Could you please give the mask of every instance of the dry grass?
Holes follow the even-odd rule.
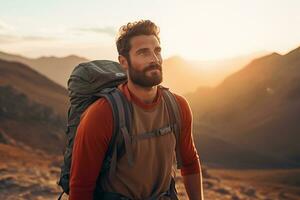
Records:
[[[45,200],[56,199],[60,192],[60,188],[55,184],[59,175],[59,165],[62,159],[28,149],[26,150],[8,145],[0,144],[0,199],[15,200]],[[300,199],[300,188],[299,184],[300,176],[300,169],[288,170],[235,170],[209,169],[204,171],[204,190],[205,200],[295,200]],[[188,200],[181,177],[177,171],[177,189],[180,200]],[[63,199],[67,199],[66,195]]]

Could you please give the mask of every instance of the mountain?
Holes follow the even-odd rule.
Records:
[[[66,89],[50,80],[46,77],[33,70],[29,67],[23,64],[16,62],[11,62],[0,60],[0,142],[6,144],[20,147],[26,149],[41,150],[50,153],[61,153],[64,140],[64,132],[66,121],[66,116],[68,104],[68,98]]]
[[[203,81],[203,77],[204,73],[200,67],[192,64],[188,61],[178,56],[174,56],[165,60],[163,63],[163,85],[170,88],[173,91],[180,94],[186,93],[186,92],[195,90],[197,87],[206,83]]]
[[[299,127],[297,123],[299,119],[300,77],[299,69],[300,63],[299,59],[300,49],[297,49],[286,55],[272,54],[255,60],[236,73],[225,79],[223,83],[216,87],[199,87],[197,91],[188,95],[194,114],[194,139],[204,165],[202,165],[204,192],[205,199],[299,199],[299,169],[277,170],[270,170],[269,167],[295,167],[299,162],[298,155]],[[17,62],[0,61],[0,186],[3,190],[0,195],[0,199],[50,199],[57,198],[61,191],[56,182],[58,178],[62,161],[62,150],[66,115],[68,104],[67,90],[28,66]],[[182,178],[177,174],[176,181],[177,190],[180,199],[187,199]],[[259,170],[241,170],[207,169],[206,164],[215,168],[260,168]]]
[[[26,64],[38,72],[39,72],[55,82],[65,87],[66,89],[67,85],[67,81],[74,67],[80,63],[88,61],[87,59],[73,55],[72,55],[65,57],[60,58],[51,56],[49,57],[42,57],[34,59],[24,57],[24,56],[17,55],[0,52],[0,59],[10,61],[15,61]]]
[[[28,66],[21,63],[15,62],[11,62],[3,60],[0,60],[0,85],[9,85],[14,87],[14,89],[28,96],[31,100],[36,102],[50,107],[58,114],[63,117],[65,117],[67,112],[68,102],[68,94],[67,90],[63,87],[55,83],[49,79],[45,76],[34,70]]]
[[[184,59],[179,56],[175,56],[165,59],[163,64],[164,80],[163,85],[170,88],[176,93],[183,94],[195,91],[199,86],[206,85],[214,86],[221,81],[228,75],[238,70],[242,66],[246,64],[259,55],[265,54],[265,51],[253,54],[223,60],[201,61],[192,61]],[[67,87],[67,81],[73,68],[79,63],[88,61],[87,59],[73,55],[62,58],[54,57],[41,57],[36,59],[32,59],[17,55],[0,52],[0,59],[20,62],[28,65],[34,69],[62,86]]]
[[[284,55],[274,53],[254,60],[239,71],[226,78],[221,84],[214,88],[200,88],[195,92],[187,95],[194,113],[195,130],[200,140],[203,135],[212,135],[236,146],[237,145],[250,152],[261,155],[270,159],[281,160],[281,167],[291,167],[300,166],[300,147],[298,143],[300,139],[300,127],[298,122],[300,118],[300,47]],[[216,162],[224,156],[229,156],[220,154],[219,157],[215,157]],[[245,159],[242,155],[235,158],[239,160]]]
[[[221,82],[229,75],[237,71],[247,64],[253,59],[259,56],[266,54],[266,52],[258,52],[251,54],[227,59],[217,60],[201,61],[197,61],[187,60],[179,56],[175,56],[165,59],[163,63],[163,85],[170,88],[175,92],[179,94],[184,94],[196,91],[198,87],[203,86],[215,86]]]

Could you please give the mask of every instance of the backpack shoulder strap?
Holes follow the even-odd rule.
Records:
[[[117,88],[110,88],[102,91],[100,95],[106,99],[110,105],[112,109],[113,117],[114,120],[112,137],[107,151],[106,157],[103,163],[103,167],[100,173],[104,173],[109,169],[109,175],[112,176],[115,174],[118,156],[119,157],[123,156],[125,152],[124,149],[124,145],[128,159],[129,165],[133,165],[133,156],[131,142],[132,113],[132,105],[128,101],[122,92]]]
[[[169,116],[175,136],[176,140],[176,148],[175,146],[176,155],[177,167],[179,170],[182,166],[182,159],[180,153],[180,137],[182,121],[181,118],[181,112],[180,107],[173,93],[172,93],[166,88],[162,88],[162,94],[164,99],[166,103]]]

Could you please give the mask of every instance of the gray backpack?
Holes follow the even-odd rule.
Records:
[[[68,81],[68,88],[70,100],[70,106],[68,112],[68,122],[66,131],[67,141],[64,156],[64,162],[61,168],[61,175],[58,184],[62,187],[63,191],[59,198],[60,200],[64,192],[65,193],[69,194],[69,183],[73,144],[82,113],[93,103],[100,98],[105,98],[109,103],[112,109],[114,122],[112,137],[106,154],[103,163],[99,176],[108,172],[112,177],[116,169],[117,160],[126,153],[128,158],[128,163],[132,165],[131,135],[132,113],[132,107],[123,94],[117,87],[118,85],[127,81],[127,77],[125,72],[122,68],[119,63],[107,60],[97,60],[89,62],[82,63],[75,67]],[[177,168],[181,168],[181,158],[179,152],[179,141],[181,121],[180,116],[180,109],[173,94],[167,88],[162,88],[162,95],[166,102],[170,120],[170,125],[146,134],[145,137],[150,137],[165,134],[171,130],[175,133],[176,141],[176,154]],[[95,190],[101,190],[97,186]]]

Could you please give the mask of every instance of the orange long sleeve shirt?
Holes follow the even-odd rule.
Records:
[[[73,148],[70,181],[70,193],[69,200],[93,200],[93,194],[97,179],[112,135],[113,129],[113,117],[111,108],[108,102],[104,99],[99,99],[94,103],[83,113],[76,135]],[[182,97],[178,95],[175,95],[178,102],[181,108],[181,116],[182,122],[180,140],[180,151],[183,165],[181,171],[182,176],[193,174],[200,173],[200,166],[199,157],[195,148],[192,135],[192,114],[189,106],[186,100]],[[132,101],[139,106],[146,109],[157,105],[157,104],[160,99],[161,92],[159,90],[153,103],[147,104],[143,103],[140,99],[130,92],[126,84],[119,85],[119,87],[129,101]]]

